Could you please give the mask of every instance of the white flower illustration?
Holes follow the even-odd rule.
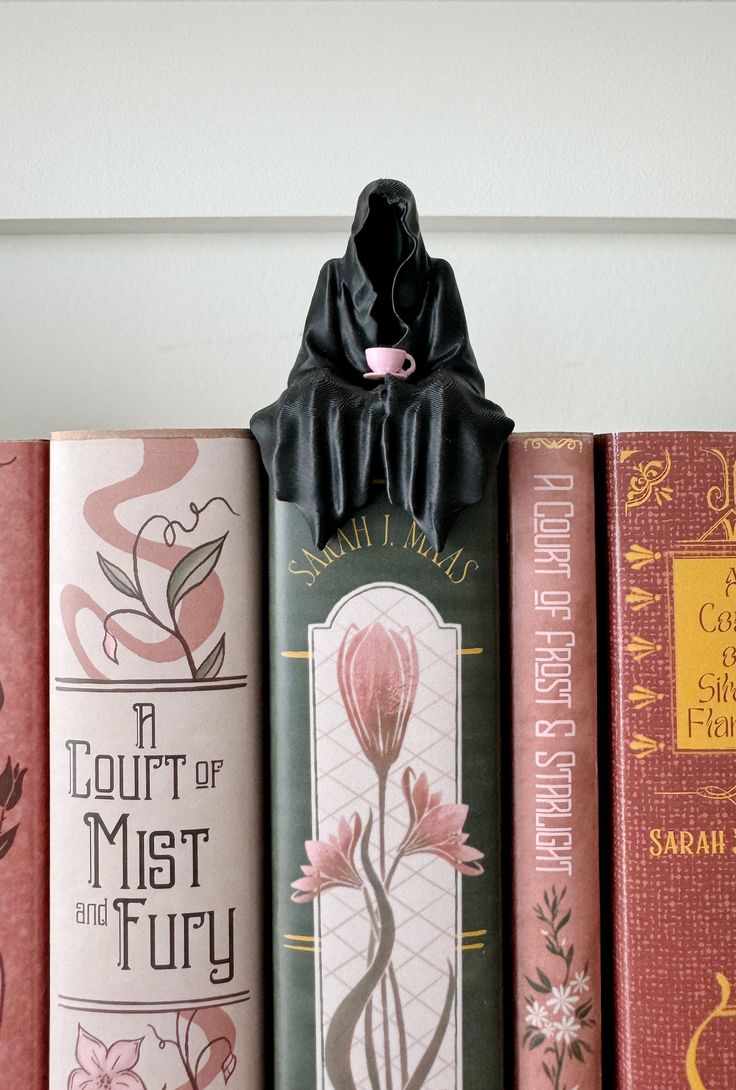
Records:
[[[555,1014],[567,1015],[571,1014],[575,1007],[576,1003],[576,996],[573,987],[569,985],[552,986],[551,993],[551,997],[547,1001],[547,1005]]]
[[[580,1024],[576,1020],[573,1016],[563,1016],[559,1022],[555,1024],[555,1037],[558,1042],[564,1042],[567,1046],[574,1042],[577,1038],[581,1028]]]
[[[572,985],[578,995],[582,995],[588,992],[590,988],[590,977],[585,971],[580,971],[574,974]]]
[[[539,1049],[540,1081],[543,1073],[550,1089],[561,1087],[565,1090],[580,1090],[580,1082],[571,1087],[564,1076],[571,1077],[567,1066],[585,1062],[584,1050],[593,1051],[585,1039],[586,1032],[595,1025],[591,979],[587,965],[581,967],[578,958],[573,965],[573,946],[570,938],[562,932],[573,914],[566,901],[567,890],[552,887],[544,892],[542,900],[534,906],[534,914],[542,925],[540,929],[547,951],[553,960],[547,959],[547,970],[537,968],[537,978],[526,977],[537,993],[543,993],[540,1001],[530,995],[525,998],[527,1023],[523,1036],[523,1046],[529,1050]]]
[[[536,1000],[527,1004],[526,1022],[535,1029],[542,1029],[546,1028],[549,1022],[549,1015],[544,1006]]]

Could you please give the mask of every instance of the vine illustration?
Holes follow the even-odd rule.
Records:
[[[364,817],[357,813],[340,817],[336,832],[323,841],[306,841],[305,848],[309,862],[301,867],[303,876],[292,882],[292,900],[306,904],[338,886],[362,891],[364,914],[369,926],[365,972],[334,1010],[325,1038],[325,1065],[333,1090],[356,1090],[352,1066],[353,1042],[359,1023],[363,1022],[365,1059],[371,1090],[393,1090],[393,1062],[389,1019],[392,1008],[396,1027],[401,1090],[418,1090],[424,1086],[441,1048],[457,996],[454,966],[448,962],[445,998],[435,1029],[412,1073],[409,1069],[408,1037],[399,980],[393,958],[397,929],[392,902],[392,882],[403,861],[412,855],[427,853],[440,857],[463,876],[481,875],[483,853],[467,844],[468,834],[463,831],[469,808],[463,804],[443,804],[441,793],[431,791],[427,775],[407,766],[400,779],[407,810],[403,837],[391,858],[385,841],[386,796],[391,770],[400,757],[419,682],[419,664],[415,637],[410,629],[388,630],[380,621],[363,628],[349,627],[339,647],[337,666],[338,684],[349,722],[363,754],[375,773],[378,793],[377,822],[377,866],[372,853],[376,817],[371,808]],[[377,1031],[373,1016],[381,1020]]]
[[[171,1038],[162,1037],[153,1025],[149,1025],[162,1051],[170,1045],[177,1051],[191,1090],[203,1090],[206,1084],[199,1081],[202,1074],[202,1068],[217,1046],[224,1046],[225,1055],[219,1067],[226,1084],[236,1070],[237,1060],[231,1040],[226,1035],[220,1035],[208,1040],[195,1056],[192,1049],[191,1028],[199,1012],[196,1008],[190,1012],[176,1012],[175,1037]]]
[[[110,584],[123,595],[137,601],[141,608],[121,607],[108,613],[103,620],[103,650],[108,659],[118,665],[118,641],[110,627],[110,622],[124,616],[138,617],[148,621],[176,640],[182,649],[192,678],[198,680],[217,677],[224,663],[225,651],[225,633],[222,634],[214,646],[198,665],[195,661],[193,651],[181,629],[178,617],[178,607],[189,593],[204,582],[217,566],[228,533],[191,549],[170,571],[166,588],[167,617],[161,617],[150,603],[142,586],[140,570],[139,548],[145,531],[154,523],[163,522],[162,540],[170,548],[176,544],[178,532],[187,535],[195,531],[204,512],[212,503],[223,503],[233,515],[238,516],[225,498],[219,496],[210,498],[201,508],[192,501],[188,506],[194,520],[189,527],[162,514],[154,514],[145,520],[136,534],[132,549],[132,568],[131,575],[98,552],[97,557],[100,568]]]
[[[569,944],[563,933],[571,918],[572,909],[562,907],[566,894],[565,887],[558,894],[555,886],[544,892],[543,904],[536,904],[534,914],[543,925],[542,934],[546,941],[546,950],[561,963],[557,983],[538,967],[535,978],[526,977],[527,982],[537,995],[548,996],[546,1000],[526,996],[526,1027],[521,1043],[531,1051],[545,1045],[541,1065],[545,1076],[553,1090],[568,1090],[567,1083],[562,1080],[568,1060],[584,1063],[586,1053],[592,1054],[593,1050],[582,1033],[596,1024],[592,1018],[593,1000],[588,998],[590,991],[590,979],[587,966],[573,974],[574,944]]]

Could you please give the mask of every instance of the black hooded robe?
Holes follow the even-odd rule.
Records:
[[[284,391],[276,402],[254,414],[251,424],[277,499],[294,503],[306,518],[317,546],[321,549],[346,519],[368,503],[372,479],[385,477],[389,501],[410,513],[435,548],[441,549],[456,513],[483,498],[487,475],[513,425],[500,407],[485,399],[483,379],[470,346],[464,312],[452,269],[446,261],[429,257],[423,244],[413,193],[401,182],[383,179],[370,184],[361,192],[345,256],[329,260],[322,268],[306,320],[302,345]],[[367,382],[365,349],[378,346],[403,348],[416,359],[416,372],[406,380],[389,375],[379,383]]]

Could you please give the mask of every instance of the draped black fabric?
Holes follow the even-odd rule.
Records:
[[[435,548],[441,549],[457,511],[481,500],[489,470],[495,465],[502,444],[514,425],[499,406],[485,399],[483,379],[470,346],[464,312],[453,272],[447,261],[429,257],[423,243],[413,193],[401,182],[383,179],[367,185],[360,196],[345,256],[328,261],[321,270],[306,321],[302,345],[284,391],[276,402],[254,414],[251,424],[277,499],[293,502],[306,517],[317,546],[321,548],[344,521],[368,502],[372,479],[385,477],[389,500],[409,511]],[[374,346],[403,348],[416,359],[416,372],[406,379],[389,375],[379,383],[368,383],[365,350]]]

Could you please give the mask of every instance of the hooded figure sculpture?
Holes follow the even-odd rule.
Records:
[[[251,424],[277,499],[293,502],[305,516],[317,546],[321,549],[346,519],[369,502],[372,480],[385,478],[389,501],[409,511],[435,548],[441,549],[456,513],[482,499],[489,470],[494,467],[502,444],[514,425],[500,407],[484,398],[484,383],[469,342],[464,312],[452,269],[445,260],[428,257],[421,235],[414,196],[402,182],[384,179],[369,184],[360,195],[345,256],[327,261],[321,271],[307,317],[301,348],[281,398],[255,414]],[[417,360],[414,373],[388,373],[380,381],[370,381],[366,350],[375,347],[400,348]]]

